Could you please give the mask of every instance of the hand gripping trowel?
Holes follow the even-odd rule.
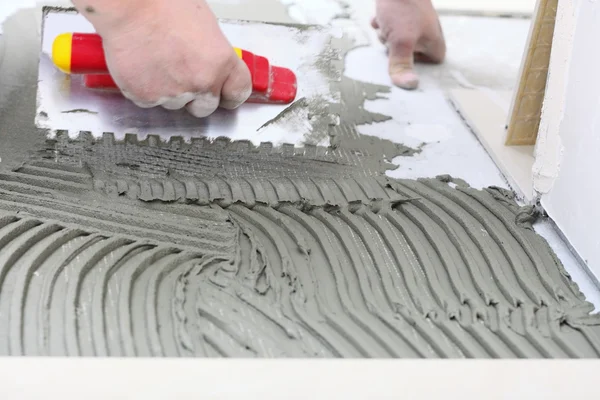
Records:
[[[290,136],[288,127],[269,124],[269,129],[260,129],[268,122],[275,119],[298,98],[306,105],[313,101],[338,102],[336,95],[331,93],[331,69],[320,55],[330,50],[331,34],[327,28],[241,21],[220,21],[221,28],[231,43],[236,43],[235,53],[244,61],[252,76],[253,91],[249,100],[235,111],[219,110],[208,118],[196,119],[184,110],[170,111],[157,107],[149,109],[139,108],[122,96],[108,71],[100,36],[95,33],[92,25],[74,9],[45,7],[43,11],[42,40],[42,53],[40,57],[36,125],[52,132],[67,131],[72,138],[83,131],[90,132],[96,137],[112,132],[117,140],[130,133],[143,137],[156,134],[167,140],[173,136],[214,138],[224,136],[234,139],[293,143],[300,141]],[[310,109],[306,106],[305,117],[310,120]],[[270,55],[268,59],[260,55]]]
[[[118,90],[118,87],[108,72],[106,61],[101,38],[97,33],[78,33],[60,33],[54,40],[52,46],[52,61],[57,68],[67,74],[82,74],[84,86],[91,89]],[[271,65],[267,58],[257,55],[245,50],[234,48],[235,52],[248,68],[252,81],[252,93],[247,102],[252,103],[277,104],[289,104],[295,99],[297,92],[297,80],[295,74],[289,69]]]

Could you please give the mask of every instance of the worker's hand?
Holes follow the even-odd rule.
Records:
[[[214,15],[204,0],[119,0],[120,4],[114,1],[96,0],[91,16],[87,6],[83,12],[94,25],[102,37],[109,72],[125,96],[141,107],[147,108],[159,105],[167,109],[179,109],[185,107],[195,117],[206,117],[215,111],[219,105],[228,109],[235,109],[248,99],[252,89],[250,73],[243,61],[238,57],[222,32]],[[119,7],[123,7],[125,3],[138,3],[134,11],[113,12]],[[86,0],[87,5],[95,0]]]
[[[442,63],[445,57],[446,46],[438,16],[430,0],[376,0],[376,16],[372,21],[373,28],[377,29],[381,42],[387,46],[389,55],[389,73],[394,84],[405,89],[414,89],[418,87],[419,79],[414,67],[414,61],[436,63]]]

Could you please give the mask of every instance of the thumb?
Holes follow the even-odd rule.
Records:
[[[419,82],[418,76],[414,70],[414,53],[416,45],[416,41],[410,40],[401,40],[388,42],[389,62],[389,73],[393,83],[398,87],[409,90],[417,89]]]

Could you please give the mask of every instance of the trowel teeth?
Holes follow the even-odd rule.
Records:
[[[159,146],[161,140],[159,135],[148,135],[147,139],[148,145],[148,146],[152,147],[156,147]]]
[[[270,142],[261,142],[259,149],[260,153],[266,154],[270,154],[271,153],[273,148],[273,144]]]
[[[62,140],[70,138],[69,137],[69,132],[66,130],[58,130],[56,131],[55,132],[55,137],[58,141]]]
[[[235,146],[235,152],[240,153],[244,153],[253,148],[251,141],[247,140],[239,140],[241,141],[234,142]]]
[[[219,137],[218,137],[213,141],[213,145],[218,148],[223,149],[227,148],[231,143],[231,139],[227,137],[221,136]]]
[[[109,132],[104,132],[102,135],[102,143],[106,145],[110,145],[114,144],[115,140],[115,137],[113,133]]]
[[[94,138],[92,132],[88,131],[80,131],[77,137],[78,140],[83,142],[92,143],[93,143],[95,139]]]
[[[281,145],[281,152],[286,156],[290,156],[294,155],[295,150],[295,146],[293,144],[287,143],[285,143]]]
[[[305,144],[304,149],[304,154],[305,156],[312,157],[316,156],[317,152],[317,146],[316,146],[312,144]]]
[[[191,140],[191,144],[193,148],[195,148],[199,149],[207,147],[209,143],[209,140],[205,137],[201,137],[199,138],[192,138]]]
[[[138,144],[139,142],[138,137],[136,134],[128,133],[126,135],[125,133],[125,137],[124,141],[129,144]]]
[[[178,150],[182,148],[184,144],[184,141],[182,137],[180,136],[174,136],[170,138],[168,143],[168,147],[174,150]]]

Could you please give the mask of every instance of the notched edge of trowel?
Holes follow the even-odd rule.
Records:
[[[57,130],[52,138],[47,139],[49,143],[61,142],[76,143],[86,142],[90,144],[101,145],[129,144],[137,146],[175,150],[201,149],[208,151],[228,152],[234,154],[248,154],[246,153],[294,156],[316,155],[320,152],[325,159],[329,153],[326,147],[309,144],[300,147],[290,143],[283,143],[275,145],[271,142],[262,142],[257,145],[246,139],[236,140],[223,136],[215,138],[197,137],[188,140],[181,136],[171,136],[168,141],[157,135],[148,135],[142,139],[136,134],[131,133],[127,134],[121,139],[117,139],[113,133],[105,131],[101,137],[94,137],[90,131],[80,131],[74,138],[69,132],[62,130]],[[318,149],[322,149],[321,153]]]

